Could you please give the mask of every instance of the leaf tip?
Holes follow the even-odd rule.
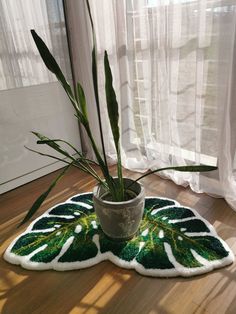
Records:
[[[35,40],[36,37],[38,36],[35,30],[33,29],[30,30],[30,31],[33,38]]]
[[[18,229],[25,223],[21,222],[20,222],[17,226],[16,228]]]

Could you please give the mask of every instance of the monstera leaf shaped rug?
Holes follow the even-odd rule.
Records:
[[[143,275],[162,277],[185,276],[190,276],[208,272],[212,270],[232,263],[234,259],[233,254],[225,242],[218,237],[213,227],[194,210],[180,205],[174,200],[155,197],[146,198],[144,215],[139,232],[132,240],[121,242],[111,241],[102,231],[93,208],[92,193],[87,193],[74,196],[65,202],[55,206],[34,221],[27,230],[13,241],[4,254],[4,259],[13,264],[19,264],[26,269],[43,270],[52,269],[61,271],[86,268],[105,260],[109,260],[120,267],[134,269],[139,273]]]

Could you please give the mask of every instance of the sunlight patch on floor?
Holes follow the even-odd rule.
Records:
[[[116,274],[116,277],[111,274],[105,274],[91,290],[84,297],[80,302],[80,305],[76,307],[76,311],[73,310],[71,313],[78,311],[80,313],[87,313],[89,310],[89,313],[99,313],[101,309],[103,309],[115,295],[120,289],[125,282],[130,279],[131,275],[127,274],[124,274],[120,275],[120,279]]]

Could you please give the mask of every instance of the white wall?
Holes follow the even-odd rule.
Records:
[[[69,141],[75,146],[80,149],[80,141],[78,124],[71,106],[63,89],[58,82],[54,82],[45,84],[0,91],[0,194],[18,186],[59,168],[64,165],[49,158],[40,156],[31,152],[24,148],[24,145],[34,149],[43,151],[52,154],[53,150],[42,145],[37,145],[35,136],[29,132],[33,131],[37,131],[51,138],[60,138]]]

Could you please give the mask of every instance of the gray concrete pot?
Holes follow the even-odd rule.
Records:
[[[134,195],[134,198],[130,200],[121,202],[114,202],[106,200],[107,195],[107,191],[101,185],[95,186],[93,193],[93,200],[95,211],[98,217],[102,229],[107,236],[115,240],[124,241],[132,238],[137,232],[143,215],[145,198],[144,187],[140,183],[136,182],[128,189],[129,193]],[[127,187],[134,181],[124,177],[124,183],[125,187]]]

